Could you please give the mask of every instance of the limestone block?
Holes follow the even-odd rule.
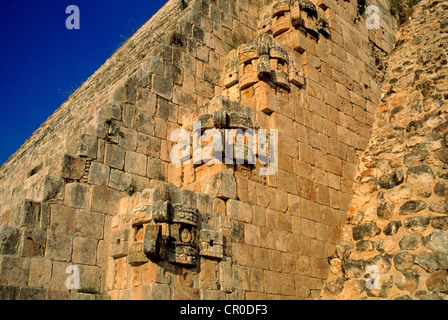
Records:
[[[33,288],[49,288],[52,271],[52,261],[46,259],[34,258],[31,261],[30,267],[29,286]]]
[[[65,200],[65,204],[70,207],[86,209],[89,205],[90,193],[90,187],[86,184],[74,183],[70,183],[66,185]]]
[[[95,265],[96,263],[97,253],[98,241],[93,239],[89,239],[80,237],[75,237],[73,245],[73,262],[76,264],[80,264]]]
[[[76,158],[69,155],[65,155],[63,159],[62,164],[61,177],[67,179],[78,180],[82,178],[85,172],[85,167],[86,163],[85,159],[81,158]]]
[[[122,148],[116,145],[112,144],[106,144],[105,157],[105,164],[114,168],[121,170],[124,168],[125,158],[125,150]]]
[[[164,63],[163,59],[157,56],[151,55],[146,58],[146,63],[145,61],[143,69],[149,72],[158,75],[163,75],[164,71]]]
[[[145,232],[143,249],[144,253],[150,257],[150,258],[155,259],[159,258],[160,253],[161,231],[161,226],[159,225],[148,225],[146,226],[145,227]]]
[[[90,212],[85,210],[78,210],[76,218],[76,235],[86,238],[95,239],[99,240],[104,238],[104,221],[105,220],[104,215]]]
[[[132,173],[137,174],[141,176],[145,176],[146,175],[147,167],[146,169],[147,161],[147,156],[143,154],[138,153],[131,151],[127,151],[126,153],[125,166],[125,171]]]
[[[100,186],[92,186],[91,192],[91,196],[90,211],[111,215],[115,215],[119,209],[120,201],[125,195],[125,193],[116,190],[110,189]]]
[[[269,53],[260,55],[257,66],[257,72],[258,76],[260,79],[264,77],[268,78],[271,71],[270,60]],[[268,52],[270,51],[267,46],[268,45],[264,44],[265,47],[267,47],[265,50]]]
[[[76,209],[61,205],[55,205],[51,205],[50,228],[51,231],[55,233],[67,235],[73,235],[75,229],[76,213]]]
[[[97,157],[98,142],[97,138],[86,134],[82,134],[80,138],[77,153],[78,158],[79,157],[85,157],[93,159],[96,159]],[[120,116],[121,114],[121,108],[120,110]]]
[[[155,132],[155,123],[154,116],[146,114],[145,112],[137,111],[135,118],[135,128],[138,132],[153,136]]]
[[[135,130],[124,127],[123,127],[118,130],[120,130],[119,139],[119,146],[123,148],[123,149],[130,150],[134,151],[137,147],[137,133]]]
[[[25,230],[23,239],[22,252],[22,257],[28,257],[43,256],[45,251],[45,247],[47,238],[46,236],[46,232],[42,230]]]
[[[199,238],[199,255],[203,256],[222,259],[223,255],[223,234],[219,232],[212,230],[204,229],[200,231]]]
[[[234,177],[229,174],[225,173],[218,173],[212,177],[209,184],[205,188],[204,193],[208,194],[213,197],[217,197],[223,199],[236,199],[236,182]]]
[[[273,112],[278,112],[278,100],[275,94],[272,90],[269,85],[264,82],[259,82],[255,87],[255,94],[257,98],[255,107],[253,106],[256,110],[261,111],[267,114],[271,114]]]
[[[213,115],[209,114],[203,114],[205,115],[201,115],[193,120],[196,122],[200,122],[201,129],[210,129],[214,127]]]
[[[136,87],[134,81],[130,78],[125,84],[121,86],[114,92],[113,99],[117,101],[121,104],[130,103],[130,104],[134,104],[136,100]]]
[[[73,236],[64,234],[54,233],[50,233],[47,237],[47,241],[46,245],[45,256],[47,259],[51,259],[61,261],[70,261],[72,256],[73,242]]]
[[[19,229],[14,227],[8,226],[2,225],[4,226],[0,226],[0,254],[5,255],[14,255],[18,254],[19,246],[21,238],[21,233]]]
[[[113,232],[111,236],[110,255],[112,258],[117,259],[125,256],[128,255],[129,247],[129,229],[123,229],[125,230],[120,230]]]
[[[100,268],[95,266],[79,265],[80,279],[80,284],[81,290],[83,289],[87,289],[92,290],[96,292],[101,292],[101,270]]]
[[[137,242],[132,244],[129,250],[129,253],[127,257],[127,263],[128,263],[132,266],[138,266],[147,262],[149,260],[148,259],[144,251],[144,244],[141,242]]]
[[[144,285],[143,288],[142,296],[144,300],[171,300],[171,294],[172,296],[171,290],[172,290],[170,286],[166,284],[156,283],[149,283],[151,284]]]
[[[26,192],[25,197],[33,200],[39,202],[44,202],[52,199],[63,200],[64,180],[62,179],[50,176],[44,176],[42,177],[38,177],[34,180],[30,181],[30,184],[26,183]],[[35,177],[33,176],[30,180]]]
[[[152,88],[153,92],[164,98],[169,100],[172,98],[173,92],[173,83],[172,81],[162,77],[155,74],[154,73],[152,80]]]
[[[89,176],[88,180],[90,184],[94,184],[103,186],[107,186],[108,184],[110,172],[110,167],[107,166],[103,164],[97,162],[93,162],[90,167]]]
[[[4,300],[2,301],[9,300],[17,300],[17,299],[19,295],[19,287],[15,286],[12,286],[0,285],[0,300]]]
[[[289,74],[289,78],[290,82],[299,87],[302,87],[305,83],[305,79],[303,73],[303,71],[296,66],[291,66],[290,69]]]
[[[30,200],[25,200],[18,205],[13,209],[12,216],[12,221],[15,226],[20,227],[40,227],[41,213],[41,203]]]

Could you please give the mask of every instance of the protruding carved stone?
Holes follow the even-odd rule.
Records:
[[[145,228],[144,244],[143,249],[144,253],[150,257],[152,259],[159,259],[160,257],[161,234],[161,226],[159,225],[147,225]]]
[[[200,255],[202,256],[223,259],[223,237],[222,233],[216,231],[204,229],[200,231],[199,241]]]
[[[119,230],[112,233],[111,240],[110,255],[115,259],[126,256],[128,254],[129,246],[128,248],[129,229],[122,229],[124,230]]]

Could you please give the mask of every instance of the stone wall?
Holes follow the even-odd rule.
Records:
[[[318,297],[328,273],[328,258],[338,241],[352,194],[352,186],[360,153],[366,149],[378,105],[385,57],[392,49],[397,26],[386,1],[380,1],[381,30],[368,30],[355,1],[258,1],[194,0],[184,7],[180,1],[171,0],[112,56],[24,145],[0,170],[2,207],[0,213],[0,291],[3,298],[28,299],[87,299],[100,298],[123,299],[272,299],[276,298],[307,299]],[[278,170],[272,175],[259,175],[265,164],[173,164],[169,155],[177,141],[171,141],[172,131],[182,129],[194,136],[193,121],[200,121],[204,129],[278,130]],[[66,288],[67,268],[73,265],[80,269],[80,292]]]
[[[346,299],[447,299],[448,288],[447,269],[448,240],[447,181],[447,88],[447,37],[448,7],[446,1],[423,1],[416,6],[411,19],[400,29],[395,47],[389,58],[385,81],[382,89],[383,93],[370,143],[361,159],[354,189],[354,198],[349,208],[347,223],[343,230],[341,240],[332,256],[330,276],[322,292],[323,297]]]

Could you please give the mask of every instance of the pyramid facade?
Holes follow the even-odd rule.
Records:
[[[389,1],[377,1],[378,30],[368,13],[362,14],[357,1],[329,0],[252,1],[248,0],[170,0],[55,112],[0,169],[0,298],[6,299],[313,299],[321,296],[330,271],[330,259],[345,235],[347,216],[354,195],[352,190],[363,154],[371,145],[371,134],[376,122],[388,56],[393,51],[398,24],[391,12]]]

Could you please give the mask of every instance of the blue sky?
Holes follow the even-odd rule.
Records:
[[[124,41],[134,33],[165,4],[168,0],[56,0],[9,0],[0,2],[0,158],[0,165],[4,163],[60,105],[114,53]],[[66,8],[70,5],[76,5],[80,11],[80,30],[70,30],[66,29],[66,21],[70,14],[66,14]]]

